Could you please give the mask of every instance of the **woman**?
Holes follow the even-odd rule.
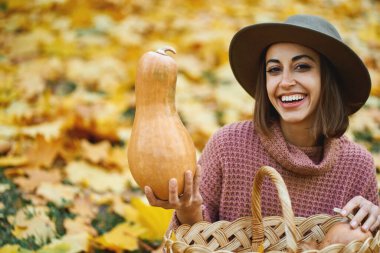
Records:
[[[360,59],[341,39],[339,34],[331,24],[319,17],[307,15],[294,15],[283,23],[266,23],[249,26],[239,31],[234,37],[230,46],[230,62],[235,77],[245,90],[255,98],[254,120],[234,123],[221,128],[208,142],[199,161],[199,167],[194,178],[189,171],[185,173],[185,193],[178,198],[177,182],[173,178],[169,183],[170,194],[168,202],[156,199],[151,189],[147,186],[144,191],[151,205],[177,209],[171,225],[176,226],[182,223],[193,224],[198,221],[205,220],[213,222],[220,220],[232,221],[240,217],[251,215],[250,199],[253,179],[257,169],[264,165],[274,167],[282,176],[288,188],[295,215],[305,217],[320,213],[333,214],[333,207],[343,208],[342,215],[355,214],[350,224],[354,228],[361,226],[363,231],[377,231],[380,224],[380,212],[374,162],[369,152],[343,136],[348,126],[348,117],[360,109],[367,100],[371,87],[371,83],[368,71]],[[262,186],[262,210],[263,216],[281,215],[281,210],[275,187],[267,180]]]

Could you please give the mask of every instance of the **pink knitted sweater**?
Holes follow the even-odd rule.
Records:
[[[287,186],[295,215],[305,217],[320,213],[333,214],[333,207],[342,207],[354,196],[360,195],[378,205],[378,194],[374,163],[370,153],[363,148],[344,137],[326,140],[323,147],[302,148],[287,144],[277,123],[270,129],[273,135],[269,138],[255,131],[253,121],[244,121],[225,126],[212,136],[205,148],[199,161],[202,168],[202,180],[200,188],[203,199],[203,219],[212,222],[220,220],[232,221],[243,216],[251,216],[251,192],[254,176],[258,168],[264,165],[268,165],[276,169],[282,176]],[[281,215],[281,208],[274,185],[267,178],[262,185],[262,212],[263,216]],[[178,226],[178,221],[175,216],[172,221],[171,228]]]

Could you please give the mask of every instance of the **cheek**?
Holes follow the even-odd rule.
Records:
[[[275,87],[276,89],[275,82],[273,79],[274,78],[268,78],[267,76],[266,87],[268,95],[269,96],[273,96],[273,95],[275,92]]]
[[[319,77],[318,79],[314,79],[314,82],[310,82],[313,84],[310,89],[312,90],[312,95],[314,99],[316,102],[319,101],[321,93],[321,83]]]
[[[267,82],[267,86],[266,86],[268,97],[271,103],[274,105],[276,100],[275,91],[276,93],[276,87],[275,85],[271,85],[271,83]]]

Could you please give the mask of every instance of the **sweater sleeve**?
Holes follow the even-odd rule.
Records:
[[[221,130],[212,137],[206,145],[204,150],[200,158],[199,163],[201,167],[202,175],[201,179],[200,192],[202,196],[203,200],[203,218],[205,221],[214,222],[219,220],[219,206],[221,197],[222,187],[222,179],[221,152],[222,145],[221,140]]]
[[[371,162],[369,167],[370,169],[368,175],[367,187],[364,190],[362,196],[376,205],[379,206],[379,194],[377,181],[376,176],[376,170],[372,156],[370,160]]]
[[[346,161],[350,162],[352,170],[351,169],[352,176],[350,176],[354,178],[350,193],[347,197],[346,203],[354,197],[359,195],[370,201],[375,205],[379,206],[379,201],[378,188],[376,176],[376,170],[373,158],[371,153],[362,146],[358,144],[354,143],[351,147],[348,155]]]

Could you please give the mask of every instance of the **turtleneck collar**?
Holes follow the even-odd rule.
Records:
[[[317,175],[325,173],[331,169],[339,156],[341,145],[341,138],[329,138],[324,140],[323,146],[309,147],[300,147],[287,143],[285,139],[278,123],[272,125],[270,131],[271,135],[267,136],[258,131],[257,131],[261,141],[265,149],[270,155],[274,159],[285,169],[301,175]]]

